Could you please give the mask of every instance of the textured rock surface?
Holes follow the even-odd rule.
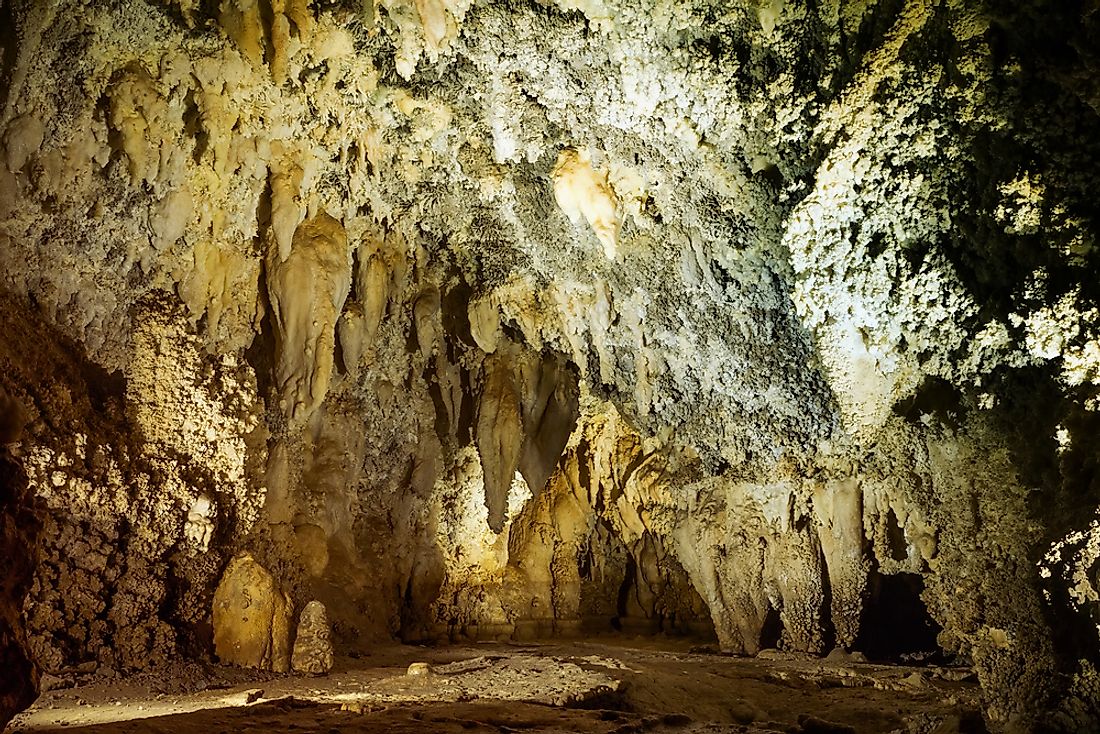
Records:
[[[1066,731],[1096,728],[1100,530],[1094,435],[1100,406],[1100,315],[1095,284],[1100,123],[1096,11],[1091,3],[869,3],[545,2],[221,2],[122,0],[110,4],[8,0],[0,5],[0,269],[4,302],[3,383],[29,410],[24,470],[46,510],[42,557],[25,611],[32,649],[47,670],[89,661],[124,670],[213,650],[211,599],[231,557],[247,551],[297,607],[316,597],[328,607],[337,640],[568,634],[593,623],[654,630],[713,628],[724,648],[749,654],[771,646],[823,654],[837,645],[890,656],[936,652],[974,661],[993,727],[1026,729],[1040,719]]]
[[[291,662],[290,635],[291,602],[270,573],[247,554],[241,554],[230,562],[214,594],[213,609],[214,652],[222,663],[282,672],[289,671]]]
[[[326,610],[323,604],[316,600],[312,600],[303,609],[296,633],[291,661],[293,670],[307,674],[320,675],[327,673],[332,669],[334,653],[331,638],[331,628]]]
[[[0,429],[0,555],[5,559],[3,576],[0,580],[0,667],[4,672],[0,686],[0,728],[4,728],[14,715],[28,706],[36,699],[39,688],[39,671],[28,644],[22,612],[22,604],[34,575],[40,519],[35,512],[35,503],[24,472],[11,452],[12,445],[20,442],[23,408],[0,387],[0,412],[3,416]]]

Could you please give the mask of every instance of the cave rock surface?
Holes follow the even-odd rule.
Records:
[[[328,609],[335,646],[377,640],[504,639],[610,629],[714,634],[725,651],[826,653],[834,648],[973,664],[985,695],[987,724],[1022,731],[1100,729],[1100,13],[1092,1],[0,0],[0,386],[27,410],[15,471],[27,482],[5,506],[1,528],[33,505],[43,527],[36,552],[12,539],[13,569],[3,578],[0,621],[24,629],[31,656],[47,671],[92,662],[117,671],[138,671],[181,656],[286,670],[291,620],[316,598]],[[2,654],[25,662],[21,633],[7,635]]]

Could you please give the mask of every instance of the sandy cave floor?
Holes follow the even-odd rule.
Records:
[[[637,732],[981,732],[979,690],[968,668],[879,666],[846,659],[820,659],[768,651],[758,659],[722,656],[675,640],[601,640],[536,644],[483,644],[441,647],[385,646],[357,658],[341,658],[332,674],[322,677],[274,676],[224,667],[187,664],[169,670],[110,680],[77,672],[45,679],[51,689],[11,723],[10,732],[128,732],[145,734],[176,732],[324,732],[571,732],[598,734]],[[409,674],[411,663],[428,663],[428,674]]]

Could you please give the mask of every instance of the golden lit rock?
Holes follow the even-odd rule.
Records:
[[[234,558],[226,569],[214,595],[213,609],[214,651],[221,663],[281,672],[289,671],[291,659],[290,636],[291,602],[272,575],[249,554],[245,553]]]

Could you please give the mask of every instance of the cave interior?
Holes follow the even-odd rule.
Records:
[[[0,727],[15,732],[579,732],[1004,734],[1100,732],[1100,0],[134,0],[0,0],[0,554]]]

